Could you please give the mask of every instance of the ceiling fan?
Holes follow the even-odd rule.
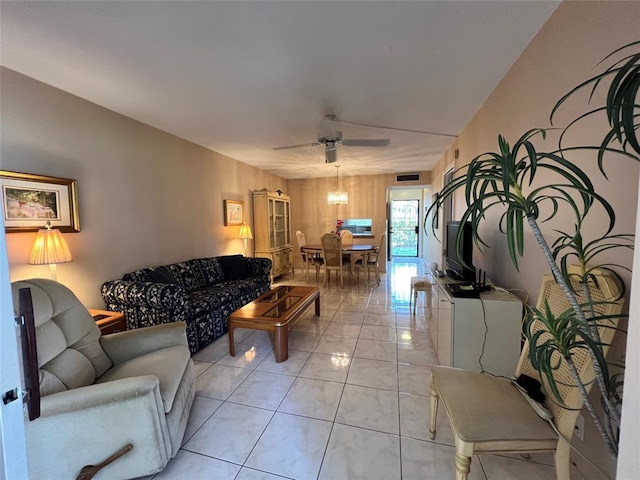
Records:
[[[342,132],[339,130],[328,136],[322,136],[315,142],[277,147],[273,147],[273,150],[281,150],[299,148],[304,147],[324,145],[325,149],[325,163],[334,163],[337,159],[337,145],[341,145],[347,147],[387,147],[390,143],[390,139],[343,139]]]

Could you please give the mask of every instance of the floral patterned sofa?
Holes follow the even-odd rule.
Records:
[[[105,282],[100,290],[108,310],[125,313],[128,329],[132,329],[183,320],[187,325],[187,340],[192,353],[204,347],[228,331],[228,318],[231,313],[269,290],[270,280],[271,260],[263,258],[246,258],[239,255],[195,259],[173,264],[142,269],[124,275],[122,279]]]

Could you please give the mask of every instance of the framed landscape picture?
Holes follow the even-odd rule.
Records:
[[[0,170],[0,183],[5,229],[7,233],[18,232],[34,232],[45,227],[46,222],[51,222],[51,226],[63,232],[80,232],[78,212],[77,185],[76,180]]]
[[[225,226],[229,226],[242,225],[243,221],[244,201],[224,200],[225,222],[224,221]]]

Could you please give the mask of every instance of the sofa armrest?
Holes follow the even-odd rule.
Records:
[[[100,339],[100,343],[105,352],[110,358],[115,366],[131,359],[157,350],[174,346],[183,346],[188,348],[186,333],[186,324],[183,322],[171,323],[148,327],[102,336]]]
[[[112,280],[104,283],[101,288],[101,293],[104,300],[107,305],[112,304],[119,305],[142,306],[154,309],[160,308],[174,310],[183,310],[187,296],[186,292],[181,286],[174,284],[117,280]]]
[[[73,389],[42,397],[41,402],[41,417],[24,424],[29,448],[29,468],[30,478],[75,478],[84,465],[97,464],[127,444],[133,444],[132,450],[100,472],[100,478],[131,478],[150,474],[161,470],[171,457],[171,444],[159,389],[159,382],[156,376],[147,375]]]

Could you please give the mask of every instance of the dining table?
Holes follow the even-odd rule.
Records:
[[[345,255],[350,255],[351,263],[351,271],[355,270],[355,263],[361,256],[363,259],[363,264],[366,265],[369,253],[375,253],[378,249],[378,245],[362,244],[354,244],[350,245],[342,245],[342,253]],[[313,255],[320,256],[322,253],[322,244],[308,244],[301,247],[300,250],[308,255]],[[307,274],[308,276],[308,269]]]

